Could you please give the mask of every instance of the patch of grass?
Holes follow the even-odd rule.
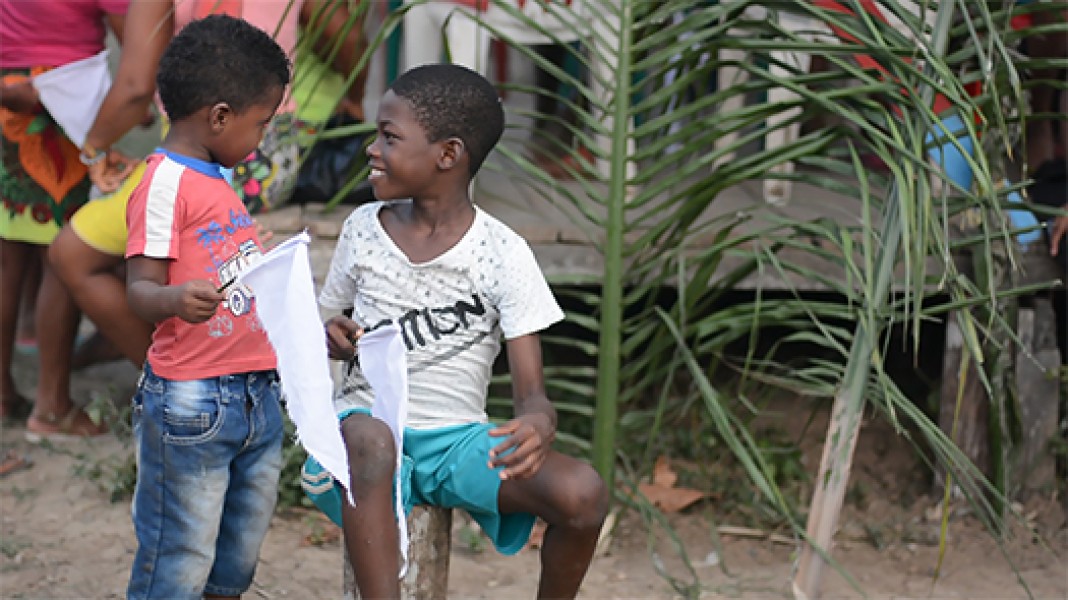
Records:
[[[111,502],[118,502],[130,499],[136,486],[136,459],[132,447],[131,407],[129,403],[115,404],[110,393],[99,391],[93,393],[90,401],[86,408],[86,412],[94,422],[102,422],[107,424],[112,434],[123,443],[124,451],[119,454],[102,457],[97,457],[81,454],[74,456],[78,460],[74,467],[75,474],[82,476],[95,483],[108,495]]]
[[[17,502],[20,503],[36,498],[39,494],[39,490],[37,488],[23,489],[16,486],[11,488],[11,492]]]
[[[484,552],[487,545],[487,539],[483,536],[481,531],[477,526],[473,526],[469,521],[459,528],[458,533],[458,541],[460,546],[469,552],[477,554]]]
[[[0,551],[7,559],[13,559],[24,549],[31,547],[30,543],[21,539],[5,536],[0,539]]]

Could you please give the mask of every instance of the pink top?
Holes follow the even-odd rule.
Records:
[[[129,0],[0,0],[0,68],[26,68],[36,66],[56,67],[95,55],[104,49],[106,36],[104,17],[109,14],[125,14]]]
[[[193,380],[276,368],[275,354],[255,313],[252,294],[247,287],[233,283],[235,275],[263,254],[254,223],[242,202],[221,174],[220,165],[165,151],[148,156],[145,175],[130,197],[127,209],[128,236],[126,257],[141,256],[169,261],[167,285],[177,285],[196,279],[206,279],[219,289],[224,287],[227,299],[219,305],[214,316],[206,322],[192,325],[176,316],[156,323],[147,359],[156,375],[171,380]]]
[[[175,0],[175,20],[176,32],[193,20],[212,14],[226,14],[243,19],[269,34],[292,59],[298,41],[299,18],[302,1],[284,0]],[[293,112],[297,107],[288,93],[278,113]],[[6,2],[11,0],[0,0]]]

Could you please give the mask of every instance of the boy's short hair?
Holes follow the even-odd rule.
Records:
[[[157,77],[157,84],[163,105],[169,119],[175,121],[186,118],[202,108],[221,102],[229,104],[234,111],[241,113],[265,97],[272,86],[286,87],[290,79],[290,62],[284,51],[267,33],[243,20],[225,15],[213,15],[189,23],[171,40],[160,60]]]
[[[418,122],[426,131],[430,141],[434,142],[451,137],[457,137],[463,141],[470,156],[470,175],[475,175],[490,152],[502,136],[504,125],[504,114],[500,99],[494,86],[480,74],[465,67],[453,64],[427,64],[407,71],[391,84],[390,89],[399,97],[408,101]]]

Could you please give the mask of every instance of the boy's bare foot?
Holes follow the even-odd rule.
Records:
[[[27,422],[25,437],[30,443],[39,443],[45,440],[54,442],[59,441],[66,441],[102,435],[108,432],[107,426],[102,423],[96,424],[82,408],[75,406],[66,415],[59,417],[53,414],[45,415],[31,414]]]

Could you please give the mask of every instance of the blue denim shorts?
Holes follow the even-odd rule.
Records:
[[[283,424],[280,383],[276,371],[253,372],[189,381],[172,381],[155,376],[146,362],[132,405],[138,473],[133,503],[133,522],[138,544],[127,593],[128,598],[201,599],[204,594],[236,596],[246,591],[252,582],[258,557],[276,502],[282,459]]]
[[[395,489],[399,488],[407,514],[416,504],[465,509],[480,526],[501,554],[513,555],[525,546],[535,523],[535,516],[528,513],[501,513],[498,508],[498,498],[501,481],[499,474],[503,467],[491,469],[488,465],[490,450],[501,443],[502,439],[489,436],[487,432],[497,426],[491,423],[473,423],[428,430],[405,428],[401,471]],[[313,457],[308,457],[302,471],[302,487],[319,509],[340,526],[342,502],[346,502],[341,488]],[[354,413],[370,413],[365,408],[348,409],[339,416],[339,421]]]

